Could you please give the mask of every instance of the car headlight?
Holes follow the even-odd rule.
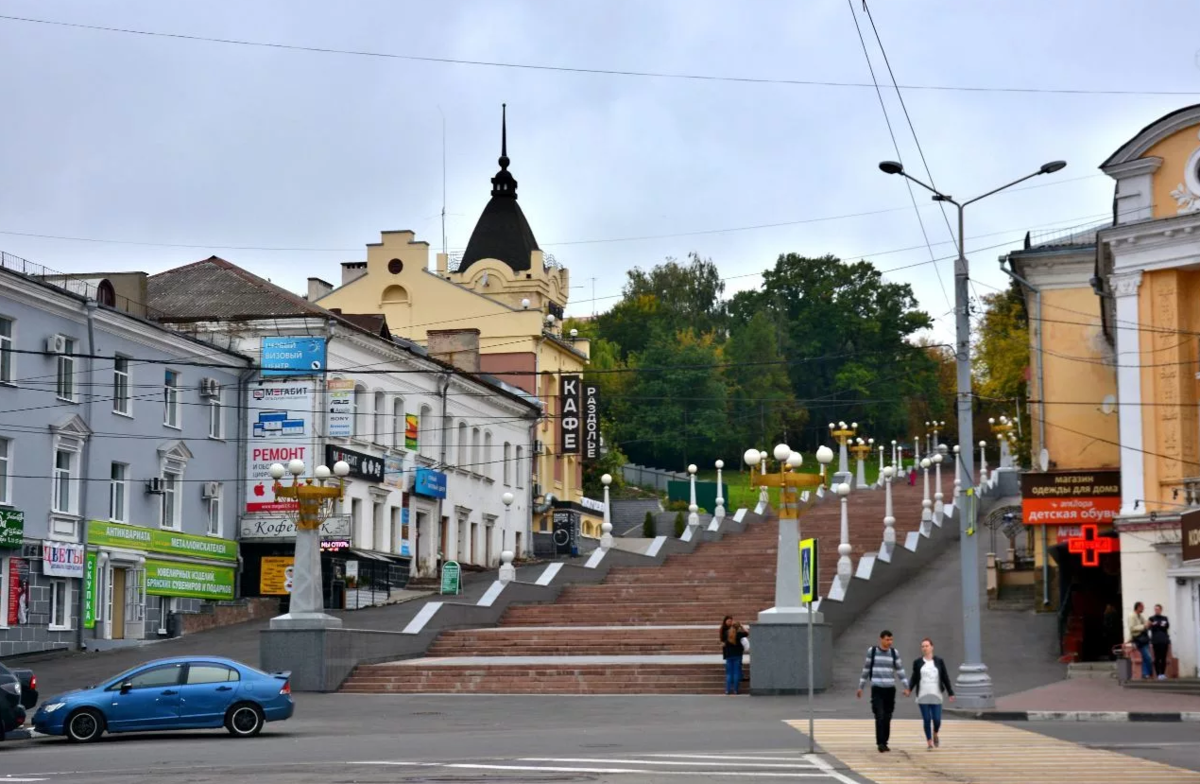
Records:
[[[43,710],[47,713],[52,713],[64,707],[66,703],[62,702],[56,702],[48,704],[42,706],[42,710]]]

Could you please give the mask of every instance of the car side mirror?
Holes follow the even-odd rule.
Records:
[[[133,687],[133,683],[128,681],[122,683],[120,687],[120,693],[125,694],[131,691]]]

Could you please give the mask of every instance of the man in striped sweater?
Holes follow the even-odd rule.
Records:
[[[908,679],[900,657],[893,645],[893,633],[885,629],[880,635],[879,645],[871,647],[867,653],[856,696],[861,700],[866,683],[871,683],[871,705],[875,720],[876,743],[879,752],[889,752],[890,724],[895,707],[896,693],[896,678],[905,686]],[[910,693],[906,687],[904,693],[906,697]]]

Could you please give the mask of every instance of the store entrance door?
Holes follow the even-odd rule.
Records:
[[[109,609],[109,617],[111,621],[111,639],[125,639],[125,604],[127,571],[125,569],[113,568],[108,599]]]

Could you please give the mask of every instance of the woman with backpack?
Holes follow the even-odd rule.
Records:
[[[914,662],[912,675],[908,685],[909,690],[917,694],[917,702],[921,712],[928,750],[940,746],[938,734],[941,726],[943,699],[947,699],[952,702],[955,698],[947,668],[943,660],[934,654],[934,647],[931,638],[924,638],[921,643],[922,656]]]
[[[744,647],[744,642],[749,636],[748,631],[730,616],[726,616],[721,626],[721,638],[726,677],[725,695],[737,695],[742,677]]]

